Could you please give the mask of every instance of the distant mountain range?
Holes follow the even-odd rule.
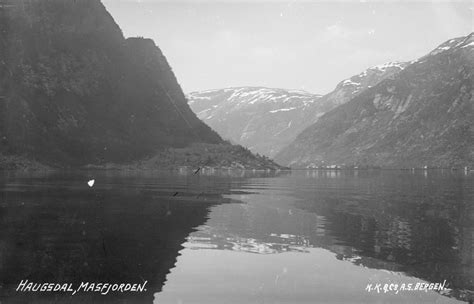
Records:
[[[88,164],[127,163],[151,157],[169,148],[183,149],[195,143],[220,145],[222,153],[242,154],[241,165],[251,158],[253,164],[256,157],[241,148],[223,147],[227,145],[218,134],[197,118],[189,107],[186,99],[165,57],[152,40],[140,38],[125,39],[120,29],[99,0],[3,0],[0,10],[0,167],[14,167],[17,161],[29,164],[31,160],[54,166],[82,166]],[[265,164],[268,160],[260,159],[256,163]],[[239,163],[238,157],[233,157],[233,163]],[[204,161],[210,155],[201,155]],[[192,160],[201,161],[196,155]]]
[[[472,32],[470,35],[449,40],[425,56],[408,64],[404,69],[375,85],[360,91],[352,99],[327,113],[297,136],[295,140],[276,155],[276,160],[283,164],[295,167],[342,166],[425,167],[472,166],[474,162],[474,40]]]
[[[295,91],[257,87],[241,87],[218,90],[212,90],[188,94],[189,104],[197,116],[215,130],[224,138],[247,147],[252,151],[272,157],[283,147],[291,142],[308,124],[305,119],[311,107],[321,96],[312,94],[302,91]]]
[[[205,122],[215,130],[224,138],[247,147],[254,152],[273,157],[284,147],[290,143],[302,131],[316,121],[326,112],[346,102],[364,90],[375,85],[382,80],[390,77],[404,68],[408,63],[390,63],[370,68],[359,74],[340,82],[332,92],[323,96],[297,90],[289,90],[258,87],[242,87],[193,92],[187,95],[191,109]]]

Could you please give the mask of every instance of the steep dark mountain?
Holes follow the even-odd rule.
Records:
[[[248,147],[251,151],[273,157],[284,147],[293,141],[299,133],[316,121],[326,112],[346,102],[363,90],[389,77],[403,69],[406,63],[390,63],[370,68],[359,74],[340,82],[332,92],[323,96],[296,90],[275,89],[259,87],[240,87],[189,93],[188,97],[190,106],[197,115],[223,137],[241,145]]]
[[[288,164],[294,167],[333,165],[399,167],[433,167],[472,166],[474,162],[474,99],[473,94],[474,48],[473,33],[467,36],[449,40],[425,56],[413,62],[400,72],[374,86],[363,91],[348,102],[327,113],[305,130],[287,147],[280,152],[275,158],[283,164]]]
[[[151,155],[158,150],[168,147],[184,147],[192,143],[222,143],[220,136],[198,119],[188,106],[187,101],[165,57],[152,40],[140,38],[124,38],[120,29],[99,0],[18,0],[1,2],[0,7],[0,155],[20,155],[50,164],[79,165],[90,163],[125,162]]]

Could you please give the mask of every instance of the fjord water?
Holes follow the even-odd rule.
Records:
[[[474,290],[474,174],[462,171],[297,171],[274,174],[244,172],[196,173],[181,174],[166,172],[159,173],[81,172],[41,174],[32,175],[4,173],[0,178],[0,301],[22,303],[297,303],[447,303],[471,300]],[[144,293],[110,293],[104,296],[94,292],[62,293],[32,293],[15,291],[19,282],[26,279],[35,282],[69,282],[77,285],[81,282],[140,283],[148,281]],[[427,291],[367,292],[367,284],[444,283],[448,289],[440,292]],[[96,179],[93,188],[86,185],[89,179]]]

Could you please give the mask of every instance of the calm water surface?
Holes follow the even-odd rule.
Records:
[[[262,173],[176,174],[169,173],[129,174],[114,172],[79,172],[29,175],[0,172],[0,303],[384,303],[446,303],[467,302],[474,299],[474,174],[461,171],[296,171],[291,173],[269,174]],[[67,282],[78,286],[80,282],[141,283],[147,280],[146,291],[142,293],[110,293],[105,296],[95,293],[32,293],[15,291],[19,282],[26,279],[35,282]],[[409,291],[389,292],[365,291],[368,284],[444,283],[447,288],[441,292]],[[86,182],[93,178],[97,181],[91,189]]]

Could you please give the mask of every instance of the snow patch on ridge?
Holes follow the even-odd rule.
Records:
[[[290,108],[286,108],[280,109],[269,111],[270,113],[274,113],[281,112],[290,111],[296,109],[296,107],[292,107]]]

